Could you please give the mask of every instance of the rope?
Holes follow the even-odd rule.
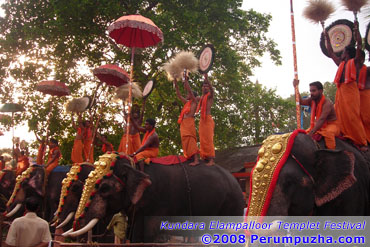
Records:
[[[179,157],[180,156],[176,156],[184,172],[186,180],[187,186],[188,201],[189,207],[189,216],[193,215],[192,214],[191,205],[191,190],[188,174],[184,165],[181,161]]]

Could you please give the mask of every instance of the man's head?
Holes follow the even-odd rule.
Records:
[[[210,88],[210,83],[207,81],[209,80],[205,81],[204,81],[202,85],[202,94],[206,94],[209,93],[211,89]]]
[[[49,146],[51,147],[55,147],[58,146],[58,141],[56,140],[57,139],[51,138],[49,142]]]
[[[4,161],[4,156],[0,156],[0,160],[3,161]]]
[[[133,105],[131,113],[132,113],[132,118],[137,119],[141,118],[140,117],[140,109],[138,105]]]
[[[107,135],[101,135],[101,137],[103,140],[107,140],[108,139]]]
[[[317,81],[316,81],[314,82],[313,82],[309,84],[310,88],[311,99],[312,98],[314,100],[319,100],[321,97],[323,93],[323,86],[321,82]]]
[[[83,123],[83,125],[87,128],[89,128],[91,126],[91,122],[89,120],[85,120]]]
[[[25,152],[26,151],[21,150],[23,151],[20,152],[23,157],[25,153]]]
[[[342,61],[348,61],[350,59],[354,58],[356,55],[356,48],[354,46],[348,45],[348,47],[347,45],[342,53],[341,57]]]
[[[152,129],[155,128],[156,121],[154,119],[148,118],[147,120],[146,118],[145,125],[145,129],[148,131],[154,130]]]
[[[27,211],[32,212],[36,212],[39,206],[39,200],[37,198],[33,197],[28,197],[27,199],[26,197],[25,203],[25,207]]]

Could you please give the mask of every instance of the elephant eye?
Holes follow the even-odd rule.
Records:
[[[71,190],[73,192],[78,192],[81,188],[82,186],[79,184],[73,184]]]
[[[105,193],[109,192],[110,188],[110,186],[108,184],[104,183],[104,185],[103,183],[99,189],[100,194],[101,193]]]

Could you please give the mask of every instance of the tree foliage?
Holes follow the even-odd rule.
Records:
[[[145,116],[157,118],[157,131],[161,139],[161,154],[179,153],[181,145],[178,125],[176,121],[182,105],[176,98],[172,85],[161,70],[162,65],[172,56],[181,50],[198,51],[207,43],[212,43],[216,50],[216,57],[210,76],[216,92],[213,113],[216,122],[215,137],[216,148],[221,149],[259,142],[267,135],[275,131],[281,131],[287,120],[287,110],[292,104],[278,97],[273,90],[268,90],[251,82],[249,78],[254,68],[261,65],[260,58],[267,52],[276,64],[280,64],[280,54],[274,42],[265,36],[272,16],[259,13],[253,10],[241,10],[242,0],[140,0],[24,0],[14,1],[8,0],[2,6],[6,15],[0,19],[0,60],[1,102],[20,101],[28,110],[16,122],[27,121],[30,130],[45,135],[47,125],[50,124],[50,134],[58,138],[63,145],[62,152],[68,164],[75,131],[71,127],[71,116],[64,112],[63,106],[68,99],[45,96],[35,90],[36,84],[42,80],[55,79],[62,81],[72,90],[72,97],[80,97],[93,92],[98,84],[98,79],[93,77],[91,70],[105,63],[115,63],[129,71],[130,50],[114,43],[108,36],[107,26],[121,16],[138,13],[152,20],[164,33],[164,42],[155,47],[137,49],[135,55],[134,80],[142,86],[151,79],[155,79],[156,87],[148,100]],[[83,117],[94,115],[95,120],[101,115],[99,131],[109,135],[109,139],[117,147],[123,131],[122,126],[121,105],[112,101],[113,88],[100,87],[97,91],[100,95],[98,103],[90,113]],[[199,92],[202,79],[200,75],[191,75],[193,89]]]

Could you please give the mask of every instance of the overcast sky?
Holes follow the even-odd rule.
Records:
[[[262,13],[267,13],[272,15],[272,21],[267,35],[277,43],[282,57],[282,66],[276,66],[271,62],[269,56],[265,56],[261,67],[255,70],[253,80],[257,80],[262,84],[269,88],[275,88],[278,94],[283,97],[287,97],[295,92],[292,85],[292,80],[294,76],[292,49],[292,42],[290,16],[290,0],[244,0],[242,9],[253,9]],[[320,36],[322,30],[321,26],[313,24],[305,19],[302,15],[303,10],[307,5],[307,1],[303,0],[294,0],[294,7],[297,51],[298,67],[298,74],[300,81],[300,91],[308,91],[308,84],[313,81],[319,81],[324,82],[333,80],[337,68],[333,61],[325,56],[321,51],[319,44]],[[331,18],[327,20],[326,25],[330,25],[333,21],[340,19],[348,19],[352,21],[354,18],[352,13],[344,10],[340,4],[341,0],[330,0],[336,5],[337,10]],[[0,148],[5,147],[11,147],[11,133],[7,132],[5,136],[0,137]],[[15,132],[23,137],[27,136],[26,140],[34,140],[33,133],[27,133],[27,127],[18,127]],[[369,19],[360,14],[359,17],[361,34],[364,36]],[[0,15],[4,14],[0,8]],[[5,0],[0,0],[1,5]]]
[[[272,20],[268,33],[268,37],[272,38],[278,45],[282,58],[282,66],[276,66],[271,62],[268,56],[264,56],[262,67],[255,70],[254,80],[258,79],[259,83],[265,85],[269,88],[276,88],[279,95],[286,97],[295,92],[292,83],[294,76],[292,38],[291,29],[290,6],[290,0],[244,0],[242,9],[253,9],[259,12],[264,13],[271,14]],[[323,54],[319,45],[322,26],[310,22],[302,16],[302,12],[307,5],[307,0],[293,0],[293,6],[295,21],[295,25],[298,67],[298,76],[300,80],[300,91],[308,91],[308,83],[315,81],[322,81],[320,82],[332,81],[335,75],[337,67],[334,62]],[[345,10],[341,5],[341,0],[330,0],[336,7],[336,11],[331,18],[326,21],[326,26],[339,19],[347,19],[353,21],[354,19],[353,13]],[[360,13],[359,17],[360,31],[362,36],[364,37],[369,19]]]

